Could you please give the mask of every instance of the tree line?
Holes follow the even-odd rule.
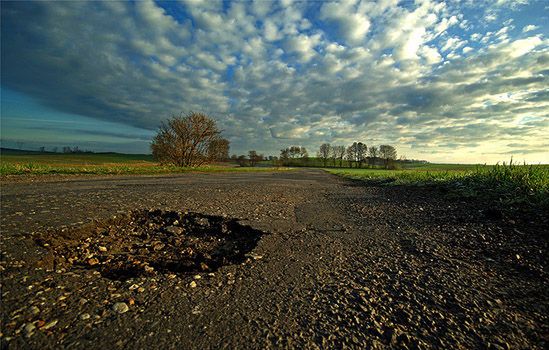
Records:
[[[322,160],[324,167],[331,166],[336,167],[336,163],[339,163],[339,167],[343,167],[343,161],[346,160],[349,167],[361,168],[365,165],[370,166],[377,166],[381,165],[388,169],[390,168],[394,168],[395,164],[394,163],[397,158],[397,152],[395,147],[391,145],[372,146],[368,147],[365,143],[359,142],[353,142],[352,144],[346,147],[342,145],[337,145],[333,146],[329,143],[325,143],[321,145],[317,153],[317,157]]]
[[[254,150],[250,150],[247,155],[232,155],[229,159],[229,152],[230,142],[221,136],[221,132],[213,119],[202,113],[192,112],[186,115],[180,114],[162,123],[156,135],[151,142],[151,149],[154,158],[163,164],[171,164],[183,167],[192,167],[215,161],[224,161],[231,160],[242,166],[256,166],[264,160],[270,160],[272,165],[287,166],[307,166],[342,167],[361,168],[365,166],[374,167],[382,166],[388,169],[394,168],[397,155],[395,147],[390,145],[368,146],[361,142],[354,142],[348,146],[325,143],[320,146],[315,158],[310,158],[307,149],[301,146],[291,146],[280,150],[280,155],[266,157]]]

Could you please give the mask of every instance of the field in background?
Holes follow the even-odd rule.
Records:
[[[0,175],[23,175],[28,174],[32,175],[53,174],[101,174],[105,175],[128,174],[160,174],[194,172],[231,172],[254,171],[272,171],[278,169],[269,167],[253,168],[247,168],[239,167],[235,164],[223,163],[194,168],[184,168],[160,165],[152,159],[152,155],[106,153],[71,153],[67,154],[59,153],[46,153],[10,150],[2,150],[0,157]]]
[[[332,174],[363,181],[373,184],[394,185],[437,186],[461,197],[478,198],[483,198],[505,204],[522,204],[549,207],[549,165],[520,165],[511,163],[492,165],[463,165],[431,164],[416,167],[412,169],[396,170],[356,169],[325,169]]]

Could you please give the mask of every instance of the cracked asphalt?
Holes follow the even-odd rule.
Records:
[[[547,239],[548,215],[542,212],[492,215],[496,210],[487,204],[447,198],[435,189],[367,186],[313,169],[267,173],[197,174],[154,176],[84,177],[3,180],[1,190],[1,347],[8,349],[70,348],[75,349],[128,348],[241,348],[415,348],[545,349],[549,338],[548,313]],[[133,210],[190,211],[235,220],[262,233],[260,238],[242,262],[224,265],[214,271],[129,276],[124,279],[110,279],[96,270],[76,265],[51,265],[50,250],[36,239],[45,233],[69,235],[84,226],[102,225]]]

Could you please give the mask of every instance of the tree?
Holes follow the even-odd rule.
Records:
[[[389,164],[394,160],[397,158],[397,153],[395,147],[394,147],[390,145],[380,145],[379,149],[380,157],[384,159],[386,169],[387,168],[389,168]]]
[[[241,155],[237,157],[237,163],[242,167],[248,166],[248,161],[245,155]]]
[[[323,166],[326,167],[326,165],[331,153],[331,146],[329,143],[325,143],[320,146],[318,154],[318,158],[320,158],[323,162]]]
[[[215,120],[202,113],[192,112],[186,115],[173,116],[166,122],[162,122],[158,132],[151,142],[151,146],[153,157],[163,164],[171,164],[183,167],[192,167],[199,166],[207,162],[215,160],[221,152],[213,151],[216,147],[215,145],[228,145],[228,140],[221,141],[220,131],[217,127]]]
[[[339,167],[342,167],[343,159],[345,155],[346,150],[345,146],[334,146],[333,148],[335,156],[335,158],[339,160]]]
[[[356,149],[357,145],[355,141],[352,145],[347,147],[346,152],[346,159],[347,159],[349,163],[349,167],[352,168],[353,164],[356,160]]]
[[[208,159],[221,161],[225,161],[229,159],[229,154],[230,142],[226,139],[220,138],[211,142],[208,148]]]
[[[290,163],[296,163],[291,161],[294,160],[301,159],[303,163],[307,161],[308,159],[308,153],[305,147],[297,146],[291,146],[280,151],[280,158],[282,165],[290,165]]]
[[[361,142],[357,142],[359,143],[356,143],[356,160],[358,164],[358,168],[360,168],[362,167],[362,163],[366,160],[366,156],[367,146]]]
[[[376,161],[376,159],[378,156],[378,148],[375,146],[371,146],[368,151],[370,164],[375,165]]]
[[[263,160],[263,154],[259,154],[254,150],[250,150],[252,151],[249,151],[248,155],[250,166],[254,167],[259,161]]]
[[[45,147],[43,146],[42,145],[39,149],[39,150],[41,153],[45,153]]]

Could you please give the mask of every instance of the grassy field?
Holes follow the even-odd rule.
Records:
[[[143,155],[108,153],[83,153],[71,154],[7,151],[2,151],[0,158],[0,175],[33,175],[56,174],[100,174],[104,175],[129,174],[160,174],[194,172],[228,172],[271,171],[280,169],[269,167],[254,168],[240,167],[234,164],[218,164],[192,168],[185,168],[160,165],[153,160],[151,155]]]
[[[482,166],[466,165],[431,164],[423,167],[419,166],[413,169],[397,170],[353,169],[326,169],[328,172],[345,177],[364,181],[371,184],[426,186],[438,186],[446,189],[452,194],[462,197],[477,198],[481,197],[491,200],[495,200],[504,204],[518,204],[522,203],[536,205],[549,206],[549,165],[520,165],[511,163],[510,164],[486,165]]]

